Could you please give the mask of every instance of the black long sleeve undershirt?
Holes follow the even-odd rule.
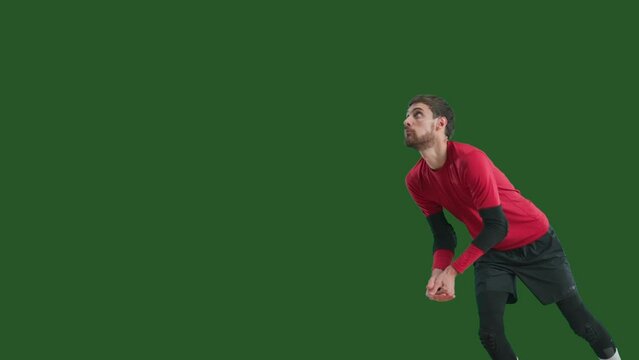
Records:
[[[447,249],[454,252],[457,244],[457,240],[455,232],[452,226],[446,219],[443,211],[428,216],[427,219],[434,237],[433,248],[433,252],[440,249]]]
[[[503,240],[507,234],[509,225],[504,213],[501,205],[490,208],[480,209],[479,213],[483,221],[484,226],[482,230],[472,242],[478,248],[485,252]]]

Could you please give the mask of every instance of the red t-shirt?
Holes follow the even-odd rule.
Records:
[[[507,235],[504,240],[495,245],[492,249],[503,251],[521,247],[535,241],[548,231],[549,223],[545,214],[515,188],[504,174],[497,168],[483,151],[471,145],[452,141],[447,142],[447,156],[444,166],[433,171],[421,157],[406,177],[406,184],[412,197],[426,216],[437,213],[445,209],[465,224],[473,239],[483,230],[483,222],[478,210],[501,205],[509,225]]]

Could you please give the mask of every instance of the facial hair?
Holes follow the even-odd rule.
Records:
[[[433,146],[435,141],[435,135],[430,132],[423,135],[419,137],[416,136],[414,132],[409,133],[405,133],[405,145],[414,149],[419,150],[427,149]]]

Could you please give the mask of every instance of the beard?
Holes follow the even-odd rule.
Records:
[[[426,149],[432,147],[435,141],[435,135],[432,133],[427,133],[419,137],[413,132],[405,133],[405,146],[413,148],[417,150],[421,150]]]

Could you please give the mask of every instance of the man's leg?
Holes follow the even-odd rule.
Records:
[[[503,319],[506,304],[509,296],[509,292],[499,291],[483,291],[477,295],[477,303],[479,312],[480,322],[479,336],[482,344],[493,360],[513,360],[517,359],[505,335]]]
[[[567,320],[575,333],[586,340],[600,359],[609,359],[620,360],[618,352],[609,334],[599,321],[598,322],[586,308],[578,292],[576,290],[574,294],[565,299],[557,302],[558,307],[563,315]]]

